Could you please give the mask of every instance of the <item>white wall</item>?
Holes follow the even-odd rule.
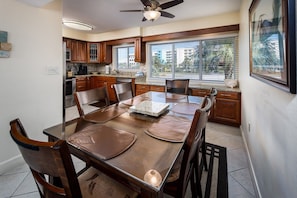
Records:
[[[80,31],[76,31],[65,27],[63,27],[63,36],[65,37],[95,42],[102,41],[118,39],[131,37],[142,36],[148,36],[176,32],[207,28],[230,25],[239,24],[240,20],[240,16],[239,12],[233,12],[231,13],[227,13],[208,17],[182,21],[169,23],[161,25],[154,25],[146,27],[138,27],[120,30],[111,32],[107,32],[98,34],[84,34]]]
[[[62,68],[63,64],[62,57],[62,29],[61,25],[62,15],[62,5],[61,0],[56,0],[42,8],[33,7],[15,0],[0,0],[0,30],[8,32],[8,42],[12,43],[12,50],[9,58],[0,58],[0,87],[1,93],[0,112],[0,173],[18,157],[19,152],[9,133],[9,121],[16,118],[20,118],[30,137],[42,140],[47,140],[46,136],[42,133],[43,129],[58,123],[62,122]],[[53,67],[57,69],[58,74],[52,75],[48,75],[46,67]]]
[[[297,197],[297,173],[296,169],[297,161],[297,100],[297,96],[280,90],[262,82],[249,76],[249,37],[248,10],[252,0],[243,0],[240,13],[241,17],[240,28],[240,45],[239,74],[240,84],[242,92],[242,131],[247,143],[249,154],[261,197],[269,198],[276,197]],[[248,122],[252,129],[248,132]]]

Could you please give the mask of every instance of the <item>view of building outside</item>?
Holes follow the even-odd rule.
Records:
[[[234,78],[235,63],[236,63],[235,59],[237,51],[236,40],[234,36],[229,38],[225,38],[204,40],[198,40],[192,41],[161,44],[150,44],[151,54],[151,64],[150,62],[151,70],[150,77],[155,78],[185,78],[209,81],[223,81],[226,79]]]
[[[117,48],[117,63],[118,69],[139,69],[140,65],[139,63],[135,62],[135,52],[134,54],[135,48],[133,47],[121,47]]]

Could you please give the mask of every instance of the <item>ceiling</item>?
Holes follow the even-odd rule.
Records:
[[[142,12],[120,12],[120,10],[143,10],[143,5],[140,0],[63,0],[63,18],[66,19],[77,20],[95,26],[95,29],[90,33],[99,33],[123,29],[135,27],[141,27],[164,24],[183,20],[192,19],[214,15],[237,11],[239,11],[241,2],[243,0],[184,0],[184,2],[176,6],[164,10],[176,16],[173,19],[162,17],[153,22],[149,21],[142,22],[143,14]],[[160,4],[173,0],[159,0]]]

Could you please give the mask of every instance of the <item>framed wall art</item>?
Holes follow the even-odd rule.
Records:
[[[253,0],[249,9],[250,53],[250,75],[258,79],[271,85],[294,94],[296,94],[296,42],[295,33],[296,29],[295,20],[295,0]]]

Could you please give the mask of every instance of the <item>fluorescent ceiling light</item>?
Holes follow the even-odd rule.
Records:
[[[94,26],[88,24],[73,20],[63,20],[63,24],[68,27],[71,28],[79,30],[90,31],[94,29]]]
[[[147,10],[149,11],[144,11],[144,14],[143,14],[146,19],[152,21],[156,20],[160,17],[161,13],[159,11],[151,10]]]

